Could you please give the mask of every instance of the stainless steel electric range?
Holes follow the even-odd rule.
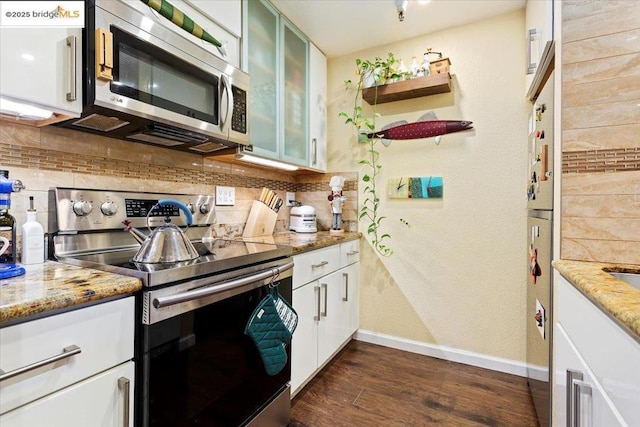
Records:
[[[290,362],[276,375],[267,375],[254,343],[243,333],[246,323],[257,304],[269,291],[269,284],[278,284],[280,294],[291,303],[293,261],[291,247],[265,243],[210,238],[210,226],[215,223],[215,197],[210,195],[167,194],[62,188],[56,188],[50,191],[50,216],[51,249],[57,261],[141,278],[143,290],[137,295],[135,417],[137,426],[171,426],[204,425],[209,426],[288,425],[290,409]],[[158,206],[158,202],[168,197],[187,207],[193,218],[192,224],[183,230],[197,251],[195,259],[177,262],[141,263],[132,261],[141,246],[122,224],[126,220],[140,231],[150,233],[156,227],[168,221],[182,227],[187,221],[179,209],[170,205]]]

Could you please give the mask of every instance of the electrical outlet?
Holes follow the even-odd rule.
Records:
[[[235,187],[216,186],[216,206],[231,206],[235,205]]]
[[[293,200],[295,200],[295,192],[286,192],[286,206],[290,207],[294,206]]]

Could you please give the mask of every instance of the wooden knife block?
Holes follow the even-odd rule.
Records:
[[[257,200],[253,202],[243,233],[242,237],[251,237],[272,235],[274,230],[277,217],[277,213],[261,202]]]

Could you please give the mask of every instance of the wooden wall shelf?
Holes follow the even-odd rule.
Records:
[[[441,73],[388,84],[377,87],[377,104],[378,104],[444,93],[451,92],[451,81],[449,73]],[[363,99],[372,105],[376,102],[376,87],[364,88],[362,92]]]

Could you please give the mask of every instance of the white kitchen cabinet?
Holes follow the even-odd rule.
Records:
[[[185,38],[237,68],[241,68],[240,58],[241,54],[241,34],[239,34],[239,26],[241,29],[241,0],[220,0],[216,1],[206,0],[173,0],[169,3],[189,17],[223,45],[224,53],[215,46],[195,36],[176,25],[171,21],[159,16],[156,23]],[[139,9],[149,7],[137,0],[126,0],[133,7]]]
[[[292,339],[291,388],[295,391],[301,386],[304,380],[311,377],[315,372],[318,366],[318,324],[320,309],[320,287],[319,282],[315,281],[293,290],[292,301],[293,299],[293,306],[298,315],[298,323]]]
[[[290,164],[317,170],[326,170],[326,57],[267,1],[245,1],[245,56],[251,78],[250,121],[251,151],[244,151],[261,157],[278,160]]]
[[[555,331],[555,392],[554,403],[557,409],[553,424],[561,426],[568,425],[579,427],[584,426],[605,426],[610,427],[627,425],[613,405],[602,388],[561,325],[557,325]],[[570,418],[568,423],[566,417]]]
[[[593,419],[592,426],[640,425],[640,369],[638,368],[640,359],[640,344],[565,279],[556,273],[556,302],[555,315],[556,321],[554,338],[554,425],[564,425],[567,415],[567,406],[566,369],[574,369],[582,371],[591,386],[591,399],[583,397],[590,405],[589,414],[585,414],[586,419]],[[574,359],[566,355],[569,347],[575,354]],[[581,364],[573,363],[577,359]]]
[[[0,96],[11,101],[23,103],[52,111],[59,116],[50,120],[41,120],[22,116],[21,122],[42,125],[80,116],[82,109],[82,28],[49,28],[37,30],[30,28],[0,28],[0,50],[2,57],[0,64]]]
[[[527,49],[525,91],[530,95],[537,90],[531,86],[538,86],[542,77],[538,74],[545,71],[544,66],[552,54],[551,50],[554,37],[554,7],[553,0],[529,0],[526,4],[526,8],[525,12]]]
[[[134,351],[134,297],[129,297],[0,329],[0,367],[3,372],[0,384],[0,425],[43,425],[45,419],[47,425],[78,425],[121,426],[125,413],[110,414],[111,424],[103,424],[105,413],[121,404],[125,407],[124,401],[128,382],[129,409],[132,409],[134,380],[132,359]],[[95,416],[92,422],[86,422],[84,410],[78,410],[78,396],[91,400],[99,387],[101,400],[91,403]],[[33,418],[33,413],[25,408],[32,408],[39,418]],[[23,423],[23,420],[40,420],[34,423]],[[65,420],[57,424],[50,420]],[[24,372],[16,373],[24,368]]]
[[[100,373],[78,383],[0,416],[0,426],[5,427],[29,427],[33,426],[64,427],[110,427],[133,426],[133,397],[134,362],[127,362],[105,372]]]
[[[355,263],[343,268],[339,271],[341,282],[341,319],[342,335],[343,339],[347,339],[355,333],[359,327],[359,263]]]
[[[357,252],[359,241],[352,241],[294,256],[294,277],[293,306],[298,314],[298,327],[294,333],[292,344],[292,370],[291,387],[294,395],[349,341],[358,328],[359,322],[359,262],[351,257],[348,263],[340,264],[340,253]]]
[[[327,93],[327,60],[324,54],[314,45],[310,42],[309,47],[309,135],[310,141],[309,168],[316,169],[322,171],[327,171],[327,105],[326,101]]]
[[[241,0],[182,0],[186,3],[220,25],[225,28],[239,39],[242,35],[242,4]]]

